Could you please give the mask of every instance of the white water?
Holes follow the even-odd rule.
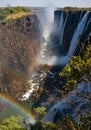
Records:
[[[68,114],[73,117],[74,120],[77,121],[77,114],[80,115],[80,114],[84,114],[84,115],[89,111],[91,111],[91,108],[87,106],[90,105],[91,101],[90,103],[91,95],[91,81],[90,83],[86,84],[88,83],[83,83],[79,84],[78,88],[74,90],[75,91],[69,93],[61,102],[55,105],[51,108],[46,116],[45,115],[44,122],[49,122],[49,121],[53,122],[56,117],[58,117],[58,119],[62,119]],[[89,12],[86,12],[85,14],[79,23],[75,31],[72,39],[71,42],[68,54],[66,56],[60,57],[55,57],[57,56],[50,57],[50,60],[47,60],[47,64],[66,64],[70,58],[73,54],[76,48],[78,43],[79,37],[83,32],[84,29],[88,18]],[[63,21],[62,17],[63,17],[61,13],[60,27],[61,27],[63,31],[64,29],[62,28],[63,24],[62,21]],[[62,39],[62,37],[60,41],[61,43]],[[65,23],[64,26],[66,23],[65,21]]]
[[[40,14],[40,11],[37,15],[41,23],[42,27],[42,31],[43,37],[44,37],[46,42],[47,42],[49,35],[53,28],[54,16],[54,12],[55,8],[53,7],[46,7]]]
[[[59,28],[59,37],[60,41],[59,44],[61,45],[62,38],[64,27],[63,28],[64,24],[64,20],[63,13],[62,11],[61,15]]]
[[[84,29],[88,18],[89,12],[90,11],[87,11],[80,22],[79,23],[74,33],[73,37],[71,41],[69,50],[68,55],[69,57],[73,57],[72,56],[76,48],[79,41],[79,37],[82,33]]]
[[[85,28],[86,31],[88,26],[91,22],[91,19],[90,17]]]
[[[59,30],[54,23],[54,12],[55,8],[50,9],[49,11],[48,7],[41,16],[38,15],[39,18],[42,24],[42,30],[44,39],[45,38],[44,42],[41,43],[41,49],[40,54],[37,58],[37,63],[40,64],[56,65],[59,64],[63,65],[67,63],[68,63],[68,58],[69,60],[68,56],[60,57],[53,55],[55,56],[52,56],[45,53],[49,53],[47,51],[47,49],[51,50],[51,49],[56,47],[60,45],[53,45],[52,41],[51,43],[50,41],[50,37],[49,37],[51,32],[53,31],[56,32],[58,31],[59,35],[60,42],[62,42],[64,30],[68,16],[67,14],[66,18],[64,23],[63,16],[63,12],[62,12],[60,20],[60,25]],[[47,11],[47,14],[51,14],[49,15],[45,15],[46,13]],[[47,20],[44,19],[46,18]],[[45,20],[46,22],[43,21]]]
[[[59,65],[64,65],[68,63],[68,61],[73,54],[78,42],[79,37],[82,33],[84,29],[89,13],[90,12],[86,12],[85,14],[79,23],[75,32],[71,41],[71,43],[68,54],[66,56],[60,57],[59,55],[59,57],[54,55],[54,56],[49,55],[47,54],[46,56],[47,47],[46,49],[48,42],[51,31],[55,29],[54,20],[54,12],[55,8],[47,8],[40,14],[38,14],[39,19],[40,19],[42,26],[43,37],[45,38],[45,41],[41,43],[41,50],[40,54],[37,59],[39,65],[40,64],[56,65],[61,64]],[[34,79],[29,81],[30,85],[30,89],[23,95],[22,96],[19,100],[23,101],[24,100],[28,100],[30,96],[31,96],[33,92],[38,90],[39,88],[39,82],[32,83]],[[62,31],[61,35],[60,42],[62,42],[64,30],[68,17],[68,15],[66,16],[64,24],[63,23],[63,13],[61,14],[60,25],[60,29],[63,29],[60,32]],[[50,42],[51,46],[53,46],[52,43],[51,44]]]
[[[28,82],[29,82],[30,86],[29,90],[18,99],[20,101],[24,101],[29,100],[29,98],[34,94],[32,93],[37,92],[40,87],[40,82],[45,78],[47,74],[45,72],[41,72],[41,73],[36,72],[34,73],[33,74],[31,78]],[[37,98],[37,95],[36,96]]]
[[[51,43],[47,41],[50,40],[48,37],[50,34],[50,33],[53,29],[53,27],[50,26],[52,26],[53,26],[53,21],[49,20],[51,22],[46,22],[47,25],[45,25],[46,27],[43,34],[45,39],[46,40],[44,44],[42,44],[41,53],[41,54],[38,58],[38,63],[43,64],[56,65],[58,64],[63,65],[67,64],[69,59],[71,58],[69,57],[72,57],[75,50],[79,41],[79,38],[81,34],[82,34],[86,24],[88,18],[89,12],[87,11],[83,17],[84,18],[80,18],[81,21],[79,23],[73,35],[73,37],[71,41],[69,50],[67,55],[62,57],[60,55],[59,57],[54,55],[55,56],[46,55],[47,50],[46,45],[47,47],[49,43],[50,45],[48,46],[52,46],[50,48],[54,47],[56,46]],[[60,46],[62,43],[63,38],[64,30],[68,17],[68,15],[66,16],[64,24],[63,23],[63,13],[61,14],[60,23],[60,28],[59,26],[60,30]],[[52,17],[53,15],[53,10],[51,13]],[[55,25],[54,25],[54,29],[55,29]],[[50,29],[49,26],[52,27]],[[48,30],[52,29],[51,30],[51,31]]]
[[[63,41],[64,29],[65,29],[66,24],[69,14],[67,14],[66,18],[65,18],[64,24],[63,24],[63,20],[62,20],[62,23],[60,29],[61,29],[61,38],[60,38],[60,43],[59,44],[62,45],[62,41]],[[63,16],[62,17],[63,17]],[[63,19],[63,18],[62,19]]]

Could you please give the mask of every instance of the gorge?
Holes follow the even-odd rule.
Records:
[[[21,17],[9,21],[9,20],[0,23],[0,94],[8,95],[11,97],[13,96],[15,100],[21,103],[26,102],[33,102],[33,107],[44,106],[46,107],[48,111],[47,115],[43,119],[44,122],[55,122],[63,119],[67,115],[72,117],[75,122],[78,115],[84,115],[90,111],[91,111],[91,82],[85,83],[83,80],[79,83],[77,88],[70,92],[66,95],[62,97],[61,93],[62,87],[64,84],[64,79],[60,79],[59,74],[62,70],[69,62],[70,58],[73,56],[83,55],[84,52],[88,43],[91,43],[91,9],[82,9],[66,8],[62,9],[48,8],[42,9],[33,9],[33,12],[29,14],[27,13]]]

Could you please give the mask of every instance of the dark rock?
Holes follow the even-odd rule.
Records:
[[[66,55],[68,52],[70,45],[73,35],[74,34],[77,27],[82,18],[86,12],[86,10],[82,11],[70,11],[68,12],[57,10],[54,13],[54,20],[56,27],[57,28],[59,29],[60,27],[60,20],[62,12],[63,12],[63,19],[65,23],[66,18],[67,16],[67,21],[66,21],[63,34],[62,43],[62,44],[58,46],[58,45],[60,42],[59,36],[61,35],[61,29],[58,33],[57,30],[56,28],[56,33],[55,31],[51,33],[50,37],[53,44],[57,45],[57,47],[53,48],[53,52],[56,54],[58,54],[59,51],[59,55]],[[88,39],[89,35],[91,32],[91,13],[89,13],[89,16],[86,23],[85,28],[82,34],[79,38],[79,42],[75,51],[75,55],[79,54],[81,48],[82,48],[81,44],[83,43],[84,45],[87,44]]]
[[[77,121],[78,116],[80,117],[81,115],[85,115],[87,113],[91,111],[91,106],[90,108],[91,100],[91,82],[87,83],[83,83],[85,82],[81,83],[80,83],[76,89],[72,92],[71,92],[64,98],[59,102],[52,107],[49,111],[48,113],[44,118],[44,122],[57,122],[58,120],[62,120],[67,116],[68,116],[72,117],[74,121]]]

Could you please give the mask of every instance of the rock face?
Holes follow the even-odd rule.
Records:
[[[59,48],[59,55],[61,58],[61,54],[60,56],[61,53],[64,58],[66,54],[67,56],[70,49],[71,43],[74,44],[73,46],[74,46],[76,42],[76,48],[73,54],[73,55],[77,55],[81,54],[88,43],[90,43],[91,45],[91,11],[87,12],[88,11],[67,12],[63,12],[58,10],[56,11],[55,12],[55,23],[57,28],[59,28],[58,31],[61,32],[60,27],[60,26],[62,19],[60,22],[61,17],[64,17],[62,18],[64,22],[63,21],[64,30],[62,29],[63,33],[62,41],[62,44],[57,47],[58,50]],[[47,115],[44,118],[44,122],[56,122],[56,121],[64,119],[67,116],[71,116],[76,122],[78,117],[79,119],[80,115],[84,115],[89,112],[91,111],[91,105],[90,107],[91,101],[91,82],[87,83],[82,83],[84,82],[80,83],[78,87],[74,91],[69,93],[67,96],[62,99],[60,99],[61,101],[53,106],[49,111]],[[57,32],[56,34],[54,33],[56,37],[55,38],[59,39],[58,41],[60,41],[61,35],[59,34],[62,34]],[[73,43],[71,41],[73,37],[75,32],[76,32],[76,35],[77,41],[75,40],[73,40]],[[79,32],[83,28],[82,32],[80,33]],[[79,22],[81,21],[86,21],[84,22]],[[81,23],[81,26],[78,24]],[[65,21],[65,19],[66,20],[66,24]],[[84,25],[84,29],[83,26],[83,24]],[[87,16],[85,15],[88,14]],[[79,117],[76,116],[78,115]],[[64,25],[65,22],[65,26]],[[58,36],[60,35],[60,37]],[[56,41],[58,40],[54,40]],[[84,24],[85,23],[85,26]],[[61,26],[62,27],[62,24]],[[51,36],[52,38],[52,35]],[[72,51],[72,48],[71,49]],[[80,28],[80,30],[79,29]]]
[[[81,10],[77,11],[67,11],[69,12],[57,10],[54,13],[54,19],[56,26],[56,30],[57,30],[59,31],[55,31],[58,33],[53,32],[55,33],[52,32],[54,38],[54,36],[55,34],[55,41],[58,41],[59,42],[61,38],[62,41],[62,45],[61,43],[60,47],[58,47],[60,54],[65,55],[68,53],[71,41],[74,34],[76,30],[78,25],[82,19],[84,15],[87,11],[86,10],[82,11]],[[77,46],[78,49],[75,52],[75,54],[78,54],[79,47],[79,45],[81,49],[81,43],[86,44],[89,38],[89,36],[91,32],[91,13],[89,10],[89,15],[87,20],[86,23],[85,27],[82,34],[79,37],[79,44]],[[63,34],[60,32],[63,31]],[[60,43],[55,43],[58,44]],[[63,24],[62,22],[63,20]],[[52,37],[52,35],[50,36]],[[54,39],[52,38],[50,38],[52,39]]]
[[[91,100],[91,82],[88,83],[80,83],[77,89],[74,90],[76,91],[71,92],[57,104],[52,107],[49,111],[47,115],[45,116],[44,121],[45,122],[56,122],[56,121],[64,119],[67,115],[68,116],[72,117],[76,122],[77,120],[80,116],[80,115],[84,115],[90,111],[91,111],[91,106],[90,108]]]
[[[36,15],[34,14],[30,15],[27,15],[22,17],[15,20],[8,21],[5,23],[0,24],[0,82],[0,91],[2,94],[2,91],[6,93],[12,92],[12,94],[20,91],[24,91],[24,88],[27,88],[22,86],[24,83],[24,81],[19,83],[18,86],[13,83],[13,81],[17,82],[18,79],[16,79],[25,75],[27,78],[31,73],[36,64],[36,58],[39,52],[40,48],[41,30],[39,21]],[[12,77],[12,80],[10,84],[10,81],[10,77]],[[4,82],[7,80],[7,81],[5,84]],[[14,89],[15,90],[17,91],[14,92]],[[1,69],[4,68],[6,69]],[[4,71],[7,70],[6,72]],[[9,90],[8,88],[9,86]],[[18,91],[17,89],[18,87]],[[19,76],[20,75],[22,76]],[[13,93],[12,91],[13,90]]]
[[[38,18],[34,15],[35,16],[29,16],[23,17],[14,21],[8,22],[4,24],[5,25],[0,24],[0,60],[1,64],[3,64],[8,67],[20,72],[26,74],[30,73],[32,69],[31,67],[34,65],[35,59],[39,49],[40,37],[40,31]]]
[[[77,12],[71,12],[65,13],[65,11],[63,16],[64,18],[64,22],[68,14],[68,17],[65,25],[63,38],[62,41],[63,46],[64,50],[69,48],[70,42],[72,38],[74,31],[77,26],[79,22],[81,11]],[[56,16],[58,12],[59,14],[59,11],[55,11],[55,16]],[[62,13],[60,10],[60,16],[61,18],[61,13]],[[60,18],[59,21],[60,23]]]

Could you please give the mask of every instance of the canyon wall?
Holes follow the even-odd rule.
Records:
[[[66,55],[68,52],[70,47],[71,41],[73,37],[75,32],[76,32],[77,28],[83,17],[87,11],[88,10],[83,10],[79,9],[78,11],[72,10],[74,11],[59,10],[55,10],[54,15],[54,21],[56,26],[56,30],[58,30],[58,32],[56,32],[56,35],[54,31],[54,35],[52,35],[53,38],[55,34],[55,41],[58,41],[54,44],[58,44],[60,45],[60,47],[59,51],[61,55]],[[87,43],[90,38],[91,32],[91,11],[89,11],[89,14],[87,19],[86,22],[85,26],[81,35],[79,35],[78,43],[75,51],[76,56],[78,54],[78,50],[77,48],[80,48],[80,50],[82,46],[81,45],[83,42],[83,46]],[[60,38],[61,40],[61,44],[58,43],[60,43]],[[52,37],[51,39],[53,39]]]
[[[91,44],[91,11],[81,10],[83,11],[67,11],[69,12],[64,11],[56,10],[54,14],[55,18],[55,25],[58,31],[54,32],[55,36],[55,41],[59,41],[54,43],[58,45],[59,56],[65,57],[65,55],[69,57],[67,60],[74,55],[78,55],[82,54],[87,44]],[[67,117],[71,116],[71,118],[75,121],[77,121],[77,116],[84,115],[89,112],[91,111],[91,105],[90,107],[91,101],[90,103],[91,93],[91,84],[90,82],[86,83],[82,82],[79,84],[78,85],[76,89],[75,89],[67,95],[62,98],[60,98],[60,102],[59,100],[55,105],[54,104],[51,108],[48,112],[48,113],[44,118],[44,122],[54,122],[65,119],[66,115]],[[51,37],[53,37],[53,33],[52,31]],[[59,60],[62,60],[62,58],[59,58]],[[61,39],[63,41],[60,43]],[[75,50],[74,48],[75,46]],[[86,97],[85,95],[86,93]],[[52,38],[51,39],[52,41]],[[56,40],[57,39],[59,40]]]
[[[29,87],[26,79],[31,75],[32,72],[36,64],[36,59],[40,49],[41,30],[40,23],[36,15],[34,14],[30,14],[32,15],[27,15],[23,16],[20,18],[18,18],[15,20],[12,19],[6,22],[2,22],[0,25],[0,93],[7,93],[11,95],[16,94],[17,92],[17,97],[20,95],[18,94],[24,92],[27,87]],[[27,78],[25,78],[26,76]]]

